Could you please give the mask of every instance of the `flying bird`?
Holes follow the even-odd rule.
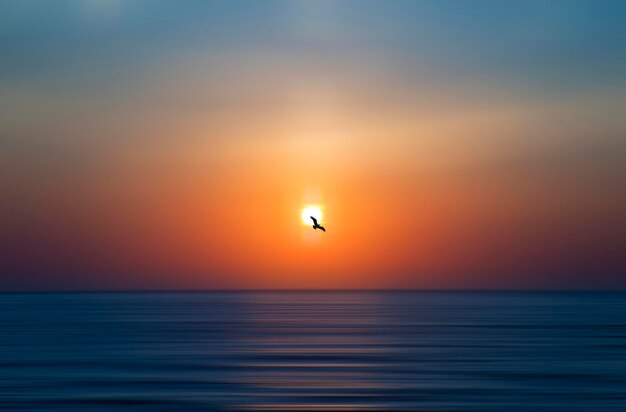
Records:
[[[324,227],[318,224],[317,219],[315,217],[311,216],[310,217],[313,221],[314,224],[313,224],[312,228],[315,229],[319,229],[325,232],[326,231]]]

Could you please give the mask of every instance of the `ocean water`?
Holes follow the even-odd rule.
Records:
[[[626,411],[626,293],[524,293],[382,292],[277,292],[0,294],[0,411],[144,411],[307,410],[514,411]]]

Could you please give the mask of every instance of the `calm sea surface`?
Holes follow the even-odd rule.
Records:
[[[152,293],[0,294],[0,411],[216,411],[223,410],[395,410],[418,411],[626,411],[626,293],[480,293],[410,292],[220,292],[212,293]]]

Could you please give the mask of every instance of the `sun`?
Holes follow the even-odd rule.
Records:
[[[315,205],[308,205],[303,208],[301,215],[302,222],[306,225],[313,225],[313,220],[312,222],[311,216],[317,219],[318,223],[322,223],[322,212],[320,207]]]

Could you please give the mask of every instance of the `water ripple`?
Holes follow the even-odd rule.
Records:
[[[208,293],[0,294],[0,411],[110,411],[329,410],[466,411],[626,411],[626,293],[478,293],[402,292],[224,292]]]

